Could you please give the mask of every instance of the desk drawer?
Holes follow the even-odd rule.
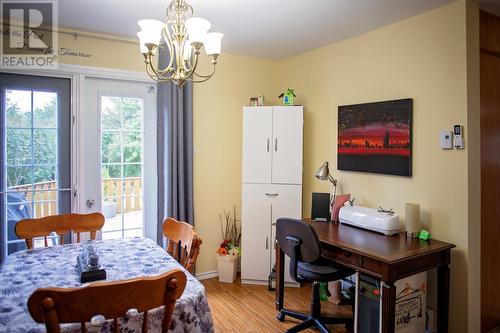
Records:
[[[383,268],[383,263],[374,260],[369,258],[364,257],[362,263],[362,268],[366,269],[367,271],[376,272],[382,274]]]
[[[330,260],[337,261],[342,264],[359,267],[361,266],[362,258],[360,255],[344,250],[337,248],[324,248],[322,255]]]

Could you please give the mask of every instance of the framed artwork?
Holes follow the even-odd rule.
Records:
[[[412,123],[413,99],[401,99],[388,101],[342,106],[338,107],[338,143],[337,147],[338,169],[342,170],[385,174],[412,177]]]

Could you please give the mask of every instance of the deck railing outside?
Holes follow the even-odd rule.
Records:
[[[10,191],[24,192],[25,198],[29,205],[31,210],[31,204],[34,200],[35,203],[33,208],[33,212],[32,217],[36,218],[51,215],[57,214],[57,200],[56,181],[48,181],[33,184],[33,187],[31,184],[14,186],[9,188],[9,192]]]
[[[110,178],[102,180],[102,192],[103,198],[108,197],[113,197],[113,201],[116,201],[116,213],[123,213],[142,210],[141,185],[141,177],[131,177],[129,178],[124,178],[123,183],[121,178]],[[125,197],[123,203],[121,199],[122,195]]]
[[[132,177],[123,179],[119,178],[110,178],[102,180],[102,196],[116,202],[116,213],[124,213],[132,211],[138,211],[142,209],[141,186],[141,177]],[[49,181],[32,184],[9,187],[9,191],[24,192],[26,201],[30,204],[31,211],[31,203],[34,202],[33,211],[33,217],[37,218],[57,214],[57,189],[55,181]],[[123,203],[121,199],[122,195],[125,196]]]

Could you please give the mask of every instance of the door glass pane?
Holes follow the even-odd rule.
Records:
[[[57,128],[57,93],[51,92],[43,92],[33,91],[33,120],[35,128]]]
[[[31,164],[32,157],[31,134],[31,130],[27,129],[22,129],[12,128],[6,130],[7,159],[7,164],[12,165],[27,165]]]
[[[56,183],[56,165],[49,165],[41,166],[33,165],[33,173],[34,185],[43,190],[45,187]]]
[[[103,239],[144,236],[142,179],[143,159],[143,100],[139,98],[104,96],[100,98],[101,128],[101,175],[102,211],[106,218],[102,235]]]
[[[6,100],[5,111],[6,109],[6,122],[5,126],[8,128],[30,128],[32,123],[31,101],[32,97],[32,92],[28,90],[11,90],[7,89],[5,92]]]
[[[59,145],[58,136],[61,130],[58,123],[58,107],[59,93],[50,91],[4,89],[5,103],[2,107],[4,130],[4,147],[2,147],[5,156],[3,172],[6,188],[2,189],[6,194],[4,202],[6,237],[8,254],[25,248],[24,240],[19,240],[15,234],[15,226],[18,221],[25,218],[38,218],[59,213],[59,201],[61,197],[58,187],[58,166],[59,162],[58,149]],[[35,242],[35,246],[38,244],[43,246],[43,242]],[[69,110],[67,115],[69,120]],[[69,158],[69,154],[64,158]]]
[[[122,109],[121,111],[122,103],[122,98],[118,97],[103,96],[101,99],[101,129],[114,129],[121,130],[121,123]]]
[[[137,98],[123,98],[123,121],[125,129],[137,130],[142,128],[142,100]]]
[[[132,162],[139,163],[141,162],[142,151],[141,146],[142,148],[142,133],[139,131],[132,131],[134,132],[129,131],[129,132],[124,133],[123,142],[123,161],[128,163]]]
[[[101,155],[102,163],[121,163],[121,133],[116,131],[104,130],[103,128],[101,138]]]
[[[41,165],[46,164],[55,165],[57,156],[57,130],[49,129],[33,129],[33,156],[35,165]]]
[[[32,185],[32,166],[8,166],[6,168],[7,187],[11,190],[20,190],[31,189]]]
[[[136,180],[140,179],[142,166],[141,164],[124,164],[123,168],[124,170],[124,176],[128,178],[135,178]],[[130,183],[124,184],[130,186],[135,186],[137,182],[135,181],[131,181]],[[140,185],[135,187],[140,189]]]

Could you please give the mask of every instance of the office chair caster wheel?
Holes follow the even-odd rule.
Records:
[[[277,316],[277,318],[280,322],[284,322],[285,317],[285,313],[284,315],[281,311]]]

